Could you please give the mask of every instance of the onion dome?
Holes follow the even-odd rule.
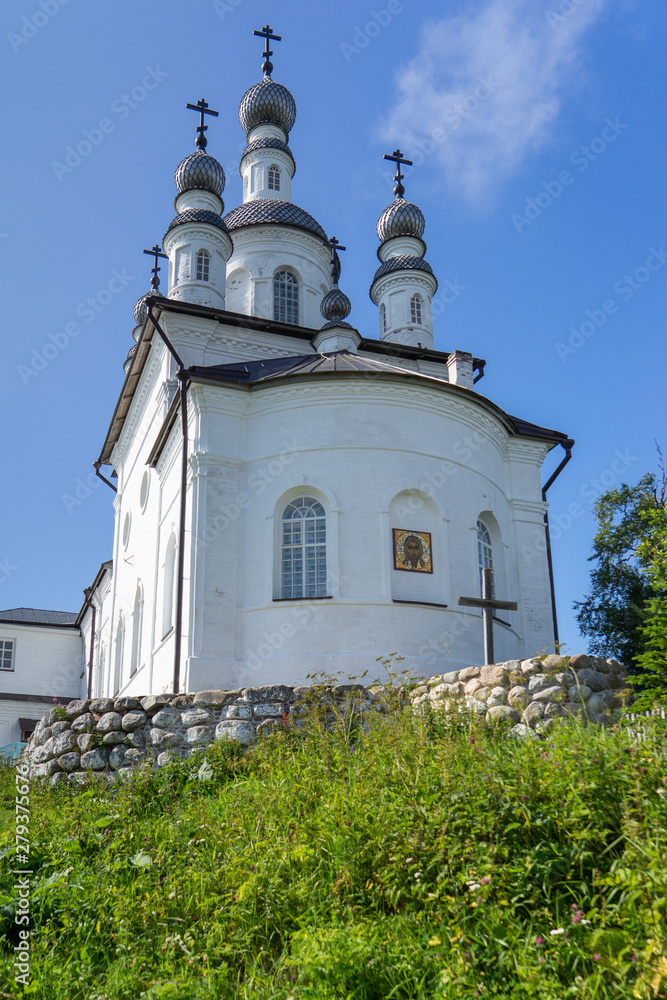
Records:
[[[292,95],[286,87],[272,80],[270,76],[265,76],[261,81],[250,87],[241,100],[239,110],[239,119],[242,127],[248,133],[259,124],[274,124],[279,126],[288,134],[293,127],[296,119],[296,104]]]
[[[146,300],[150,297],[161,294],[154,289],[151,289],[137,300],[133,309],[133,315],[137,326],[142,326],[148,314],[148,309]]]
[[[206,153],[204,149],[198,149],[180,162],[175,173],[175,182],[178,194],[193,190],[207,190],[220,197],[225,186],[225,174],[222,166],[215,158]]]
[[[170,223],[165,236],[174,229],[179,226],[194,222],[202,223],[212,225],[227,233],[227,227],[219,215],[209,210],[201,209],[187,209],[178,214]]]
[[[328,244],[326,233],[320,224],[308,213],[292,203],[276,199],[256,199],[239,206],[228,213],[222,221],[230,232],[250,225],[276,224],[298,228],[315,234]]]
[[[379,239],[383,242],[398,236],[411,236],[421,239],[425,228],[425,217],[418,207],[401,197],[397,197],[394,202],[383,211],[379,218],[377,225],[377,232]]]
[[[345,321],[351,310],[351,303],[347,295],[336,287],[328,292],[324,297],[320,306],[320,311],[327,322],[323,325],[322,329],[327,329],[331,327],[340,327],[351,328],[351,324]]]

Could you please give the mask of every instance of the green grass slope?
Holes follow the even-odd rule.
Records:
[[[250,750],[222,741],[196,757],[109,789],[31,789],[31,984],[16,984],[12,963],[19,930],[14,921],[14,771],[0,774],[2,833],[0,868],[0,998],[33,997],[45,1000],[205,1000],[211,998],[355,1000],[500,997],[544,1000],[667,997],[667,725],[656,720],[641,741],[626,732],[559,723],[544,741],[520,741],[466,722],[373,714],[368,731],[359,734],[343,724],[331,733],[319,727],[273,733]]]

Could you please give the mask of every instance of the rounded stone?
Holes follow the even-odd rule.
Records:
[[[181,714],[182,725],[187,729],[194,727],[201,727],[206,726],[213,721],[213,714],[209,711],[203,708],[197,707],[194,707],[183,710]]]
[[[145,763],[147,759],[147,755],[145,750],[137,748],[131,748],[126,751],[124,759],[124,763],[126,766],[131,765],[137,765]]]
[[[518,685],[511,688],[507,696],[507,700],[511,707],[522,709],[525,706],[528,700],[528,695],[525,687],[524,687]]]
[[[490,690],[487,699],[487,706],[491,707],[506,704],[507,692],[503,687],[497,686]]]
[[[48,779],[48,783],[52,786],[57,786],[68,782],[68,775],[61,772],[57,772]]]
[[[179,711],[169,706],[167,706],[158,711],[151,721],[153,726],[159,729],[167,730],[172,728],[181,724],[181,716]]]
[[[55,736],[53,742],[52,747],[54,756],[59,756],[78,749],[77,734],[71,731],[67,731]]]
[[[43,727],[38,731],[36,728],[32,742],[33,748],[44,745],[53,734],[52,727]]]
[[[188,727],[186,734],[186,740],[189,745],[198,746],[204,746],[212,743],[215,737],[215,727],[203,725]]]
[[[545,707],[541,702],[534,702],[529,704],[522,714],[523,720],[527,725],[535,726],[544,715]]]
[[[508,686],[509,682],[506,669],[499,665],[486,665],[481,668],[480,675],[483,684],[489,688],[493,688],[499,686]]]
[[[52,724],[51,731],[52,735],[57,736],[64,732],[72,730],[72,723],[69,721],[62,721]]]
[[[120,714],[116,712],[107,712],[98,720],[96,727],[97,732],[101,733],[105,733],[113,731],[120,730],[122,719]]]
[[[154,728],[150,730],[149,737],[151,745],[160,748],[174,747],[180,743],[182,737],[177,733],[158,728]]]
[[[87,770],[102,770],[108,765],[109,757],[109,750],[98,747],[81,755],[81,767]]]
[[[458,679],[463,682],[467,682],[475,678],[479,678],[481,672],[481,668],[477,666],[465,668],[463,670],[459,671],[459,675]]]
[[[116,746],[111,751],[109,757],[109,765],[115,770],[117,770],[123,766],[127,752],[125,748],[120,746]]]
[[[114,705],[114,701],[110,698],[98,698],[90,701],[89,708],[90,712],[103,713],[113,710]]]
[[[604,674],[593,669],[585,669],[578,671],[579,684],[585,684],[594,692],[600,691],[608,687],[609,675]]]
[[[594,664],[593,658],[586,654],[575,654],[570,659],[570,667],[575,670],[590,668],[592,668]]]
[[[82,754],[94,748],[98,743],[98,737],[92,734],[86,733],[78,735],[77,740],[78,749]]]
[[[133,710],[141,710],[141,704],[139,700],[133,697],[124,696],[119,698],[115,699],[113,707],[115,711],[121,712],[121,713]]]
[[[89,710],[89,700],[74,700],[65,707],[65,712],[68,719],[73,719],[83,714]]]
[[[76,771],[80,765],[80,754],[76,752],[70,752],[64,754],[59,758],[58,763],[63,771],[68,772]]]
[[[465,683],[464,690],[467,695],[473,695],[478,690],[484,687],[479,677],[476,676],[469,680]]]
[[[148,718],[145,712],[140,709],[138,710],[130,710],[123,716],[121,724],[122,728],[125,732],[131,732],[147,724]]]
[[[520,666],[521,673],[525,676],[531,676],[542,671],[541,663],[535,658],[525,660],[521,661]]]
[[[137,729],[127,734],[125,741],[126,745],[130,748],[137,749],[144,749],[146,745],[146,733],[144,729]]]
[[[505,705],[496,705],[487,709],[487,718],[489,722],[506,724],[509,723],[519,723],[521,720],[521,715],[517,710]]]
[[[105,734],[102,739],[102,745],[113,747],[123,742],[125,738],[125,734],[123,732],[113,731]]]
[[[76,732],[80,733],[92,731],[95,727],[95,720],[92,714],[88,712],[76,718],[71,725],[71,729]]]
[[[590,688],[586,684],[577,686],[575,685],[570,686],[568,690],[568,697],[571,702],[582,702],[589,698],[592,693]]]
[[[255,728],[253,724],[248,722],[236,721],[221,721],[216,728],[216,739],[225,739],[236,740],[244,744],[250,743],[253,739],[255,735]]]
[[[545,703],[552,702],[560,702],[564,700],[565,696],[565,692],[561,686],[551,686],[538,691],[532,694],[532,701],[536,701]]]

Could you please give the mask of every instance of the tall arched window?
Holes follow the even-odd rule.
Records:
[[[387,315],[386,306],[383,302],[380,307],[380,324],[382,333],[387,333]]]
[[[410,302],[411,312],[411,323],[422,324],[422,297],[418,294],[414,294],[411,298]]]
[[[280,168],[276,165],[271,165],[268,169],[268,189],[278,191],[280,190]]]
[[[210,254],[205,250],[201,250],[197,253],[196,260],[196,280],[199,281],[208,282],[210,273]]]
[[[131,657],[130,676],[134,675],[139,667],[141,656],[141,641],[143,622],[143,592],[140,584],[136,589],[132,621],[132,642]]]
[[[479,569],[480,595],[482,595],[483,587],[483,570],[488,567],[491,571],[491,596],[495,597],[495,587],[492,544],[491,536],[489,531],[483,521],[477,520],[477,529],[478,563]]]
[[[163,605],[162,638],[166,637],[173,625],[174,597],[175,572],[176,560],[176,540],[174,535],[172,534],[168,542],[165,557],[163,581]]]
[[[281,593],[282,598],[325,597],[327,588],[326,559],[326,525],[324,508],[317,500],[307,497],[302,497],[291,502],[284,511],[282,519],[282,560]]]
[[[299,324],[299,286],[297,278],[288,271],[280,271],[274,275],[273,283],[274,297],[274,320],[294,324]]]
[[[123,654],[125,635],[124,621],[121,614],[118,622],[116,634],[114,665],[113,687],[112,696],[117,695],[120,689],[122,680]]]

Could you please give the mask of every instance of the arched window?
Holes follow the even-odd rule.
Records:
[[[380,307],[380,324],[382,333],[387,333],[387,313],[385,304],[383,303]]]
[[[299,324],[299,286],[297,278],[288,271],[280,271],[274,275],[273,283],[274,297],[274,320],[294,324]]]
[[[209,282],[210,266],[210,254],[205,250],[201,250],[197,253],[196,260],[196,281]]]
[[[491,593],[492,599],[495,595],[495,587],[492,544],[491,536],[489,531],[483,521],[477,520],[477,535],[478,557],[480,588],[480,595],[483,595],[483,570],[487,568],[491,569]]]
[[[280,168],[276,165],[271,165],[268,169],[268,190],[280,191]]]
[[[113,685],[112,696],[117,695],[120,689],[122,680],[123,654],[125,635],[124,621],[121,614],[118,623],[116,633]]]
[[[173,625],[174,594],[176,556],[176,541],[174,535],[172,534],[167,545],[165,559],[163,581],[163,607],[162,638],[166,637]]]
[[[420,295],[416,294],[411,297],[410,303],[411,311],[411,323],[422,324],[422,299]]]
[[[307,497],[302,497],[291,502],[284,511],[282,519],[282,560],[281,593],[282,598],[325,597],[327,588],[326,557],[326,525],[324,508],[317,500]]]
[[[135,595],[134,607],[133,612],[131,661],[130,672],[130,676],[133,676],[136,672],[140,663],[141,655],[141,638],[143,623],[143,592],[140,584],[138,585]]]

